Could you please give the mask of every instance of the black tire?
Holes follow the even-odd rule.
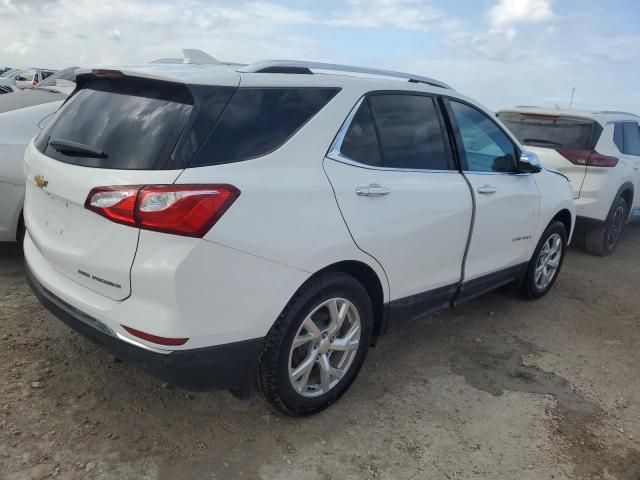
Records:
[[[24,241],[26,230],[24,223],[24,219],[21,213],[19,220],[17,228],[16,241],[20,250],[24,249],[23,248]]]
[[[567,246],[567,235],[566,228],[562,222],[558,221],[553,221],[546,229],[542,235],[527,268],[527,272],[520,290],[526,299],[537,299],[542,297],[548,293],[555,283],[559,275],[566,254]],[[555,235],[559,235],[561,242],[561,254],[559,259],[557,268],[549,283],[543,286],[538,285],[536,277],[536,270],[541,260],[541,253],[547,241]]]
[[[586,233],[585,238],[585,250],[592,254],[604,257],[610,255],[615,251],[628,217],[629,208],[625,200],[618,196],[613,203],[605,222],[596,230]]]
[[[284,309],[268,333],[259,358],[258,379],[258,388],[266,400],[278,411],[287,415],[300,417],[317,413],[336,402],[354,381],[364,362],[370,345],[373,328],[373,310],[370,298],[364,287],[354,278],[346,274],[337,272],[328,272],[311,279],[300,288]],[[289,378],[290,354],[294,339],[306,318],[322,303],[333,298],[342,298],[348,300],[356,308],[360,323],[360,336],[359,343],[352,360],[343,377],[325,393],[313,398],[307,397],[295,390]],[[314,345],[307,348],[318,348]]]

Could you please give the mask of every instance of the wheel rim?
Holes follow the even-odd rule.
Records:
[[[625,208],[620,205],[616,209],[613,216],[610,228],[607,234],[607,246],[609,250],[612,250],[616,245],[621,235],[622,230],[624,226],[625,214]]]
[[[295,335],[290,349],[288,367],[289,380],[295,391],[305,397],[316,397],[326,393],[335,387],[351,368],[357,353],[361,334],[361,323],[358,311],[353,303],[343,298],[332,298],[318,305],[304,320]]]
[[[555,277],[559,268],[563,252],[563,245],[561,236],[558,234],[552,234],[546,241],[540,252],[536,263],[535,278],[535,284],[538,289],[543,290],[549,286]]]

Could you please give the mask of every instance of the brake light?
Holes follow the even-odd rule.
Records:
[[[93,188],[89,194],[85,203],[86,208],[114,222],[143,229],[178,235],[202,238],[206,234],[228,209],[241,193],[235,186],[225,184],[211,185],[192,184],[186,185],[113,186]]]
[[[35,79],[32,80],[32,85],[35,86],[38,84],[38,81]]]
[[[136,329],[122,325],[125,330],[132,335],[150,342],[161,345],[168,346],[177,346],[184,345],[190,338],[172,338],[162,337],[140,331]]]
[[[574,150],[560,149],[556,150],[569,161],[577,165],[601,167],[615,167],[619,160],[618,158],[601,154],[594,150],[587,150],[583,149],[579,150]]]

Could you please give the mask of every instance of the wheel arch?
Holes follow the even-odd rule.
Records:
[[[628,214],[630,215],[633,209],[635,192],[634,187],[632,182],[625,182],[619,189],[615,197],[614,196],[614,200],[619,197],[624,199],[628,206]]]
[[[572,230],[573,222],[572,214],[568,209],[564,208],[555,214],[552,218],[547,225],[547,228],[553,221],[560,221],[565,227],[567,233],[567,237],[570,238]]]
[[[362,261],[354,260],[346,260],[331,264],[314,273],[310,278],[314,277],[327,272],[339,272],[347,274],[353,277],[361,283],[367,291],[371,299],[374,315],[373,343],[375,343],[375,339],[383,333],[386,320],[386,306],[384,300],[384,290],[382,280],[372,267]]]

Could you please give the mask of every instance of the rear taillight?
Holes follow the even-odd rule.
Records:
[[[584,150],[586,149],[576,150],[561,149],[556,150],[569,161],[577,165],[601,167],[615,167],[619,160],[618,158],[601,154],[594,150]]]
[[[39,82],[35,79],[33,79],[32,84],[34,86],[36,86],[38,83]]]
[[[241,193],[236,187],[224,184],[216,185],[165,185],[97,187],[91,190],[85,203],[86,208],[114,222],[149,230],[191,237],[203,237],[229,208]]]

